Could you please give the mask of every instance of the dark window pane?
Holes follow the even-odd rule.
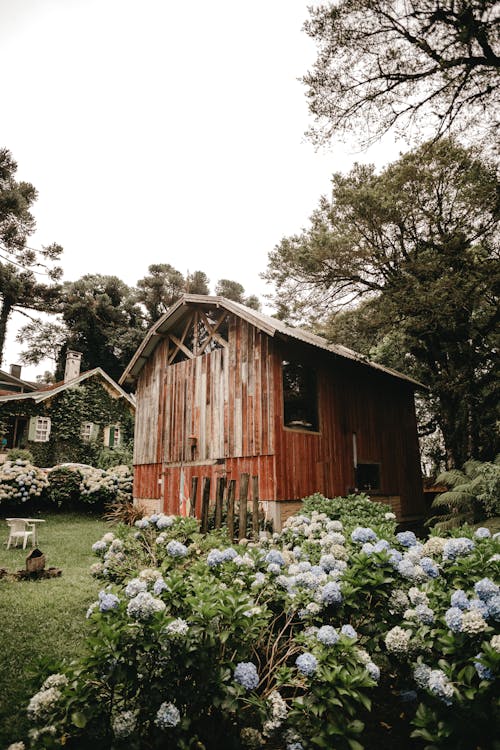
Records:
[[[319,427],[316,373],[313,369],[299,362],[284,361],[282,361],[284,405],[284,423],[286,427],[305,430],[318,431]]]
[[[380,465],[376,463],[368,464],[370,463],[359,463],[356,468],[356,486],[358,490],[367,491],[380,489]]]

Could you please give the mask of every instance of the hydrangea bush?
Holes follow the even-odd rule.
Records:
[[[12,461],[7,460],[0,467],[0,504],[8,506],[22,505],[35,498],[39,498],[48,486],[47,472],[35,466],[26,460],[21,459],[17,459]]]
[[[47,678],[30,703],[29,714],[35,724],[29,740],[32,748],[162,748],[305,750],[309,748],[418,747],[483,748],[484,720],[493,721],[495,684],[499,660],[498,541],[486,531],[420,541],[410,532],[394,533],[394,522],[382,505],[380,522],[370,525],[364,513],[346,523],[321,511],[311,510],[290,518],[281,534],[262,533],[259,541],[234,545],[220,532],[201,536],[195,520],[157,514],[139,520],[133,529],[121,528],[93,544],[99,559],[92,572],[103,581],[101,591],[87,613],[92,629],[87,657]]]

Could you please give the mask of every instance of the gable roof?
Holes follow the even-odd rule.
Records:
[[[0,370],[0,383],[7,384],[11,384],[21,389],[16,392],[32,391],[37,389],[37,385],[27,381],[21,379],[3,370]],[[1,391],[1,392],[10,393],[15,392],[10,390]]]
[[[407,383],[416,388],[427,388],[419,382],[401,373],[371,361],[367,357],[341,345],[329,343],[327,339],[304,330],[286,325],[281,321],[238,303],[219,296],[212,296],[185,294],[151,327],[119,380],[120,384],[126,383],[133,386],[136,382],[141,370],[164,336],[188,311],[189,307],[196,306],[216,307],[235,314],[271,337],[278,337],[292,339],[323,350],[335,356],[358,363]]]
[[[134,397],[127,393],[101,368],[98,367],[80,374],[79,376],[65,382],[60,382],[43,386],[34,391],[26,393],[10,393],[7,395],[0,395],[0,403],[21,400],[31,400],[37,403],[44,401],[65,390],[65,389],[77,386],[84,381],[90,378],[97,376],[101,378],[117,393],[118,397],[123,397],[135,410],[135,401]]]

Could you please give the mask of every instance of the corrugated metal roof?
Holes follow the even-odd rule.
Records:
[[[408,383],[417,388],[426,388],[423,384],[409,377],[392,369],[371,361],[367,357],[341,345],[329,343],[327,339],[302,329],[289,326],[279,320],[236,302],[219,296],[212,296],[185,294],[152,326],[119,380],[120,383],[134,385],[142,368],[164,335],[181,319],[185,316],[190,306],[218,307],[233,313],[273,337],[278,334],[283,337],[293,339],[314,347],[319,348],[343,359],[347,359]]]

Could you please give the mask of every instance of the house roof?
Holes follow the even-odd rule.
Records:
[[[8,383],[23,389],[26,390],[32,391],[37,389],[37,385],[27,381],[21,379],[3,370],[0,370],[0,383]],[[10,390],[2,390],[1,392],[10,393],[14,392]]]
[[[49,399],[68,388],[77,386],[84,381],[95,376],[101,377],[112,389],[116,391],[119,397],[122,397],[135,409],[135,401],[134,397],[127,393],[101,368],[98,367],[80,374],[79,376],[65,382],[61,382],[45,385],[32,392],[24,393],[12,393],[6,394],[3,392],[0,396],[0,403],[21,400],[32,400],[37,403]]]
[[[212,296],[185,294],[151,327],[118,382],[134,386],[141,370],[160,342],[178,321],[183,318],[192,306],[216,307],[233,313],[272,337],[296,340],[327,352],[342,359],[349,360],[412,385],[415,388],[426,388],[421,383],[401,373],[371,361],[365,356],[338,344],[332,344],[326,339],[304,330],[286,325],[281,321],[238,303],[219,296]]]

